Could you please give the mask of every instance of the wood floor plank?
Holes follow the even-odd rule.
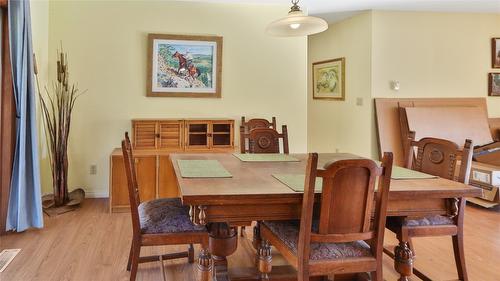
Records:
[[[108,201],[104,199],[87,199],[81,209],[55,217],[45,217],[45,228],[41,230],[32,230],[0,237],[0,250],[7,248],[21,248],[22,250],[5,271],[0,274],[0,280],[19,281],[37,280],[46,281],[128,280],[129,276],[126,266],[132,233],[130,215],[126,213],[108,213]],[[465,221],[465,242],[467,263],[470,281],[499,281],[498,266],[500,259],[500,208],[489,210],[473,206],[467,206]],[[454,262],[451,239],[448,237],[415,239],[415,246],[417,253],[416,266],[434,280],[452,280],[457,279]],[[253,229],[247,228],[247,238],[240,238],[238,251],[228,258],[231,266],[252,267],[254,258],[254,252],[250,241]],[[195,266],[187,263],[186,259],[165,261],[165,271],[169,280],[194,280]],[[160,262],[139,265],[137,281],[162,280]],[[186,246],[168,246],[163,247],[143,247],[141,255],[149,255],[184,250]],[[389,280],[397,280],[397,275],[393,268],[393,261],[384,254],[384,279]],[[396,240],[393,234],[387,232],[385,245],[396,245]],[[287,264],[275,251],[273,264]],[[195,247],[196,256],[200,247]]]

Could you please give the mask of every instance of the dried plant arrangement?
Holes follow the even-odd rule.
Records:
[[[63,52],[62,46],[57,51],[57,79],[53,81],[50,88],[46,86],[42,92],[39,81],[38,72],[35,58],[34,69],[45,135],[52,175],[53,194],[44,196],[43,201],[44,209],[55,207],[66,207],[56,213],[62,213],[69,210],[83,200],[84,196],[84,192],[81,188],[68,193],[68,143],[71,125],[72,114],[77,98],[86,91],[80,91],[77,84],[70,84],[67,53]]]

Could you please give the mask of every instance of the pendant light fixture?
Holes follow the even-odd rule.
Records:
[[[298,5],[299,0],[292,0],[292,6],[287,16],[283,18],[273,22],[269,24],[266,30],[269,35],[282,37],[303,36],[309,35],[322,32],[328,29],[328,25],[326,21],[320,18],[316,17],[308,16],[304,14]]]

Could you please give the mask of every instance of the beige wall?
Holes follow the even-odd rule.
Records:
[[[347,83],[346,102],[321,102],[309,100],[308,112],[309,136],[309,149],[320,150],[338,148],[342,151],[351,151],[374,156],[378,154],[374,115],[372,107],[373,101],[368,99],[363,107],[354,107],[354,99],[361,95],[360,88],[367,97],[394,97],[398,98],[415,97],[487,97],[487,74],[491,71],[491,37],[500,37],[500,14],[475,14],[373,11],[330,26],[329,31],[309,38],[309,68],[311,62],[320,59],[347,56]],[[489,117],[500,117],[500,98],[488,98]],[[397,92],[390,89],[389,84],[392,80],[400,81],[401,89]],[[371,44],[370,50],[359,50],[361,43]],[[372,41],[364,40],[369,33]],[[370,72],[366,73],[365,67],[371,67]],[[343,128],[338,124],[346,124]],[[371,14],[370,20],[366,19]],[[354,83],[355,89],[351,88]]]
[[[49,53],[49,1],[38,0],[30,2],[32,26],[32,34],[33,50],[36,55],[40,85],[42,87],[47,84],[49,73],[48,59]],[[50,169],[47,151],[46,149],[43,129],[39,112],[37,116],[39,127],[39,155],[41,162],[42,189],[44,193],[51,192],[51,182]]]
[[[371,95],[371,12],[367,12],[360,15],[329,26],[328,31],[308,37],[308,67],[309,71],[308,88],[308,147],[310,151],[325,152],[351,152],[370,157],[373,149],[366,143],[371,137],[372,132],[371,123],[372,110]],[[336,58],[345,57],[346,61],[346,72],[345,81],[346,101],[316,100],[312,99],[311,68],[313,62]],[[361,99],[363,105],[356,105],[357,99]]]
[[[491,37],[500,37],[500,14],[423,13],[413,12],[388,12],[374,11],[373,16],[372,85],[372,96],[378,97],[487,97],[487,74],[494,71],[491,67]],[[490,116],[500,117],[500,98],[488,98],[488,108]],[[390,80],[400,80],[401,90],[397,92],[390,90],[389,85]]]
[[[192,118],[228,117],[239,120],[242,115],[267,117],[276,116],[279,122],[288,125],[291,151],[302,152],[307,150],[306,81],[307,45],[306,38],[276,38],[266,35],[264,31],[267,23],[287,13],[287,6],[228,4],[209,4],[185,2],[153,1],[50,1],[50,60],[61,41],[69,55],[70,78],[89,91],[77,101],[74,112],[70,144],[70,189],[82,186],[93,195],[108,194],[109,156],[113,148],[118,147],[125,131],[130,129],[131,118],[181,117]],[[149,98],[145,96],[147,40],[147,33],[208,34],[224,36],[223,57],[222,99],[162,98]],[[89,175],[89,167],[92,163],[97,165],[97,175]]]

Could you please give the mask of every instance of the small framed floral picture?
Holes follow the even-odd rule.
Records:
[[[345,58],[336,58],[338,59],[327,60],[313,63],[312,67],[313,83],[313,99],[345,100]]]
[[[492,38],[492,68],[500,68],[500,38]]]
[[[489,83],[488,90],[489,96],[500,96],[500,73],[489,73]]]

